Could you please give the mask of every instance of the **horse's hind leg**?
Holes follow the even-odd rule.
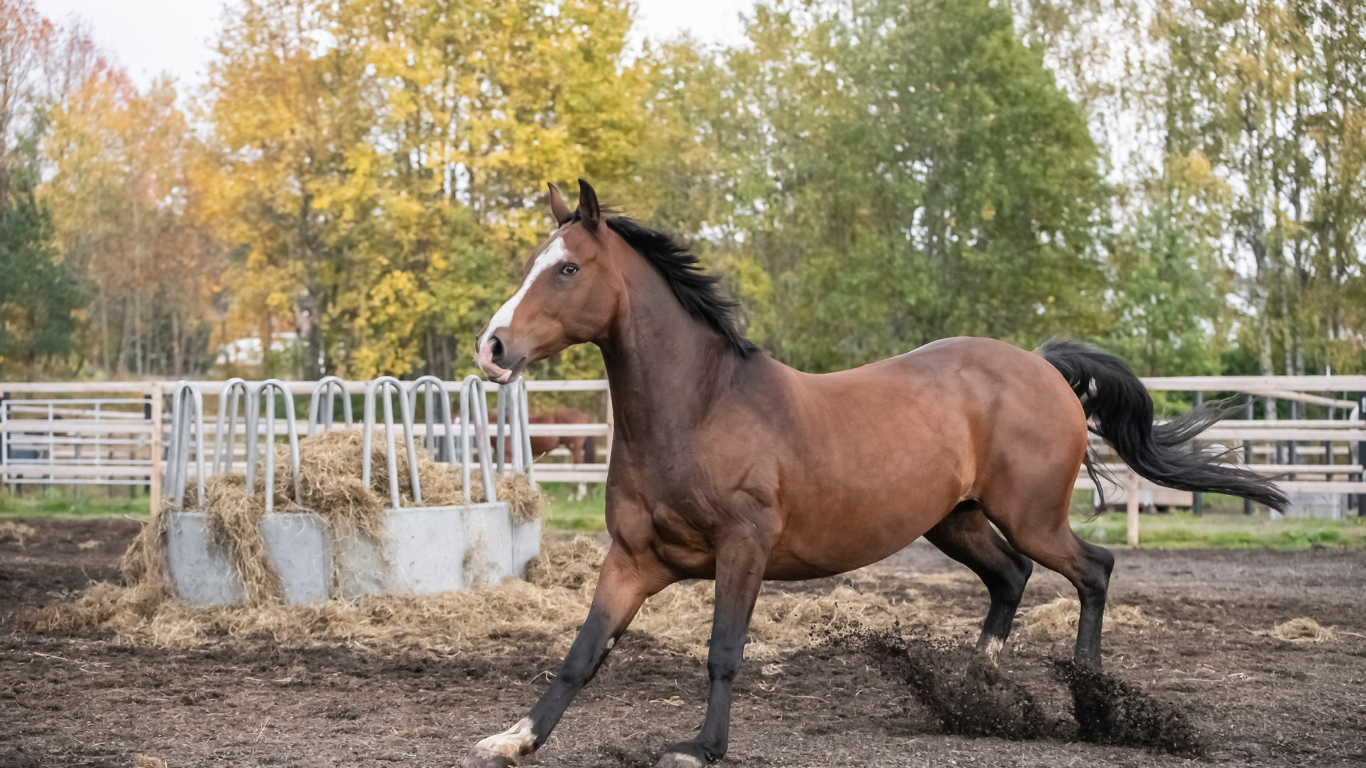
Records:
[[[976,647],[992,665],[996,664],[998,655],[1008,637],[1025,587],[1032,571],[1033,562],[1018,552],[993,529],[978,502],[964,502],[926,534],[925,538],[950,557],[968,567],[982,579],[990,594],[991,604]]]
[[[1101,660],[1101,632],[1109,578],[1115,560],[1107,550],[1084,542],[1073,533],[1068,522],[1068,509],[1072,484],[1069,477],[1066,483],[1050,483],[1052,488],[1042,487],[1042,482],[1005,483],[1009,493],[984,495],[983,504],[987,517],[998,526],[1013,547],[1036,562],[1065,576],[1077,590],[1081,607],[1078,634],[1074,654],[1077,661],[1100,667]]]

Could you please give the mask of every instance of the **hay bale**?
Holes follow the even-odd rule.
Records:
[[[526,578],[529,583],[545,588],[558,588],[576,590],[596,584],[598,572],[605,553],[592,538],[580,534],[568,540],[543,539],[540,553],[529,561],[526,568]]]
[[[304,506],[325,515],[353,521],[369,532],[377,531],[383,510],[391,504],[386,432],[382,429],[374,431],[371,448],[371,480],[368,487],[362,483],[364,450],[363,435],[358,428],[332,430],[300,441],[300,468]],[[418,477],[424,506],[452,506],[464,504],[459,469],[448,464],[436,462],[425,448],[417,446]],[[411,469],[406,448],[396,439],[395,459],[401,507],[415,506],[411,485]]]
[[[264,481],[257,482],[257,492],[248,492],[244,475],[232,474],[211,477],[206,484],[205,509],[212,541],[229,552],[235,570],[243,585],[248,605],[259,605],[280,599],[283,595],[283,588],[279,576],[269,561],[260,529],[260,522],[266,510],[263,495]],[[279,490],[281,472],[276,472],[275,485]],[[292,505],[287,501],[276,508],[289,509]]]
[[[386,503],[361,481],[362,435],[355,429],[329,430],[300,442],[300,476],[301,506],[317,513],[334,526],[363,533],[378,541],[383,531],[383,515]]]
[[[135,754],[133,759],[132,768],[166,768],[166,764],[163,759],[153,756],[142,754]]]
[[[525,524],[542,518],[548,505],[546,494],[525,474],[513,472],[507,472],[499,479],[495,491],[499,501],[508,503],[513,524]]]
[[[165,560],[165,535],[167,518],[165,511],[160,511],[143,525],[140,531],[118,562],[125,584],[129,586],[135,603],[139,605],[144,613],[171,596],[171,587]],[[98,611],[93,604],[89,609]]]
[[[1032,608],[1024,616],[1023,627],[1029,635],[1041,640],[1055,640],[1076,636],[1080,615],[1080,604],[1077,599],[1060,596],[1052,601]],[[1147,627],[1151,622],[1137,606],[1111,605],[1106,606],[1104,626]]]
[[[495,486],[495,493],[499,502],[508,503],[512,522],[519,525],[541,519],[549,505],[548,497],[526,474],[508,471],[499,477]],[[487,495],[484,488],[482,470],[477,468],[471,470],[470,483],[470,503],[478,504],[487,502]],[[461,480],[457,471],[455,479],[458,487]],[[426,493],[424,484],[424,498]]]
[[[1273,637],[1283,641],[1296,643],[1309,642],[1317,643],[1335,640],[1336,634],[1333,628],[1320,626],[1314,619],[1306,617],[1299,617],[1280,624],[1276,624],[1269,634]]]

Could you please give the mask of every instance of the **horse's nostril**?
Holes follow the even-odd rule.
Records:
[[[490,338],[492,357],[495,359],[500,359],[504,353],[504,348],[502,342],[496,335]]]

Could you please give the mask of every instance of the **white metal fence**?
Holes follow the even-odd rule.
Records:
[[[174,386],[172,382],[84,383],[0,383],[0,474],[4,483],[146,485],[153,499],[159,499],[169,422],[165,401]],[[1277,478],[1282,489],[1293,494],[1320,494],[1338,498],[1342,514],[1361,514],[1366,487],[1361,471],[1366,447],[1362,393],[1366,391],[1366,376],[1241,376],[1237,377],[1173,377],[1144,379],[1149,390],[1241,394],[1247,403],[1243,418],[1220,421],[1202,437],[1235,453],[1256,472]],[[538,411],[537,393],[602,392],[604,422],[583,424],[530,424],[529,436],[590,436],[600,439],[608,457],[614,417],[606,380],[563,381],[527,381],[532,413]],[[1129,507],[1132,520],[1143,503],[1200,504],[1199,499],[1152,486],[1112,459],[1111,467],[1119,483],[1108,494]],[[536,473],[539,482],[600,483],[607,479],[607,463],[569,464],[563,447],[537,462]],[[1277,420],[1273,402],[1286,399],[1318,411],[1316,419]],[[223,389],[223,382],[196,382],[206,397],[216,398]],[[295,396],[313,393],[315,382],[285,382]],[[338,393],[363,394],[366,382],[338,382]],[[1084,472],[1078,479],[1077,488],[1094,487]],[[447,391],[458,391],[460,382],[442,382]],[[418,423],[415,432],[424,436],[425,424]]]

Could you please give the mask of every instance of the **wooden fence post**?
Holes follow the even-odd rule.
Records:
[[[152,425],[151,434],[151,471],[149,485],[149,512],[153,517],[159,513],[162,496],[162,462],[163,442],[162,429],[163,407],[163,388],[161,382],[153,382],[151,386],[150,420]]]
[[[1128,474],[1126,491],[1127,495],[1127,542],[1130,547],[1137,547],[1139,543],[1139,495],[1141,488],[1137,474],[1131,471]]]
[[[1192,493],[1192,511],[1194,516],[1201,516],[1203,512],[1203,499],[1202,495],[1198,490]],[[1197,408],[1203,404],[1204,400],[1204,391],[1196,391],[1194,394],[1194,403]]]
[[[1359,441],[1357,448],[1357,463],[1361,465],[1366,465],[1366,441]],[[1357,494],[1357,513],[1359,517],[1366,517],[1366,494]],[[1366,418],[1366,394],[1358,393],[1359,401],[1358,418]],[[1362,481],[1366,483],[1366,468],[1359,476]],[[1351,453],[1349,449],[1349,462],[1351,458]]]
[[[608,428],[608,434],[604,441],[604,451],[606,455],[606,463],[610,463],[612,443],[614,432],[614,412],[612,398],[610,389],[604,390],[606,398],[606,424]]]
[[[1252,442],[1245,440],[1243,444],[1244,452],[1244,462],[1247,466],[1253,464],[1253,457]],[[1249,422],[1255,420],[1255,397],[1249,394],[1246,406],[1247,411],[1246,415]],[[1253,511],[1252,501],[1245,499],[1243,501],[1243,513],[1246,515],[1251,515]]]
[[[4,432],[0,434],[0,476],[5,475],[5,466],[8,461],[8,455],[9,451],[8,442],[8,433]],[[0,425],[6,420],[3,416],[4,410],[4,403],[8,394],[0,389]],[[12,488],[7,490],[13,490]]]

